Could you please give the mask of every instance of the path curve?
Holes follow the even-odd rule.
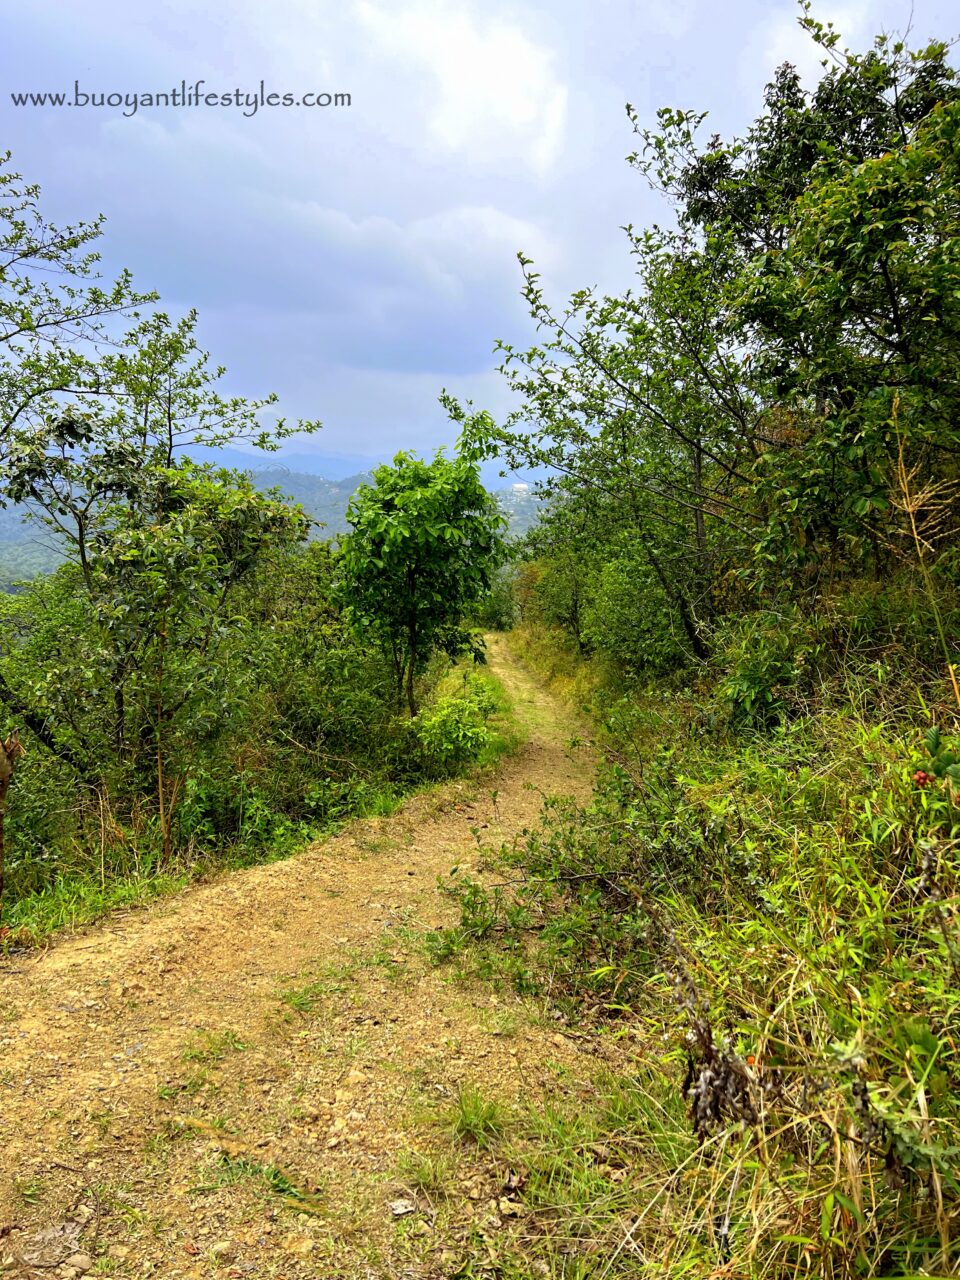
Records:
[[[421,962],[414,931],[452,920],[452,907],[436,886],[454,865],[476,867],[479,840],[496,845],[537,820],[543,794],[587,794],[593,777],[590,753],[569,745],[578,727],[512,656],[504,637],[492,637],[488,659],[511,699],[527,741],[486,776],[455,782],[413,797],[389,818],[364,820],[284,861],[230,874],[106,922],[33,956],[0,960],[0,1276],[80,1276],[95,1266],[117,1276],[414,1276],[442,1274],[442,1261],[398,1272],[391,1203],[399,1152],[416,1142],[417,1108],[449,1099],[464,1082],[507,1096],[535,1088],[548,1058],[571,1070],[586,1069],[578,1043],[512,1007],[512,997],[453,983]],[[307,1212],[293,1213],[274,1170],[282,1173]],[[508,1014],[522,1030],[501,1035]]]

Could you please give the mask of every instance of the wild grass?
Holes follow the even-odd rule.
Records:
[[[874,723],[852,708],[826,702],[758,731],[733,727],[708,694],[661,690],[608,705],[608,764],[591,806],[554,805],[538,829],[498,854],[499,873],[484,884],[461,876],[452,889],[461,906],[460,925],[432,936],[432,954],[546,998],[582,1026],[627,1023],[646,1045],[636,1079],[605,1084],[586,1108],[569,1098],[528,1121],[511,1159],[525,1162],[525,1228],[513,1233],[508,1266],[560,1276],[902,1277],[960,1275],[960,795],[950,771],[957,740],[948,723],[936,735],[919,700],[894,723]]]
[[[194,1063],[204,1066],[219,1065],[229,1054],[243,1051],[248,1047],[233,1030],[198,1032],[186,1049],[182,1052],[181,1057],[184,1062]]]
[[[520,623],[509,635],[510,647],[539,678],[552,694],[572,709],[589,712],[596,709],[597,699],[622,686],[622,679],[612,664],[597,660],[585,662],[572,640],[558,631],[538,625]]]
[[[401,1153],[397,1163],[397,1172],[399,1177],[412,1191],[422,1193],[433,1198],[444,1196],[451,1190],[456,1166],[453,1156],[447,1152],[427,1152],[411,1149]]]
[[[206,1194],[248,1179],[260,1183],[264,1189],[280,1197],[284,1204],[299,1213],[321,1215],[326,1211],[317,1191],[308,1191],[291,1179],[289,1175],[275,1164],[267,1164],[245,1155],[237,1155],[221,1152],[218,1156],[213,1174],[208,1180],[193,1187],[189,1193],[196,1195]]]
[[[471,1143],[481,1149],[489,1147],[505,1134],[507,1123],[506,1114],[502,1106],[494,1100],[487,1098],[474,1086],[464,1086],[458,1093],[448,1118],[449,1130],[454,1140]]]

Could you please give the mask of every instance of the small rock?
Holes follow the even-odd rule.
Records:
[[[88,1254],[80,1252],[67,1257],[64,1264],[73,1269],[76,1273],[81,1274],[91,1270],[94,1264],[93,1258]]]
[[[300,1258],[308,1258],[315,1248],[315,1242],[308,1237],[291,1235],[285,1238],[282,1246],[284,1251]]]
[[[233,1261],[236,1254],[236,1247],[233,1241],[227,1240],[222,1240],[214,1243],[210,1251],[213,1258],[222,1261]]]
[[[498,1207],[499,1213],[505,1217],[517,1217],[522,1216],[524,1211],[521,1204],[504,1196],[498,1200]]]
[[[401,1217],[408,1216],[417,1212],[417,1207],[416,1203],[408,1199],[398,1199],[391,1202],[388,1207],[394,1217]]]

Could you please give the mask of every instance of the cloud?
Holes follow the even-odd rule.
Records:
[[[217,227],[207,219],[191,230],[192,207],[176,213],[163,229],[169,210],[143,211],[136,234],[166,234],[167,257],[162,266],[165,305],[175,312],[199,302],[201,343],[229,365],[231,390],[252,395],[277,388],[282,394],[284,411],[293,417],[321,415],[328,427],[321,438],[324,448],[341,439],[352,453],[359,437],[378,437],[369,405],[371,387],[404,387],[380,397],[387,437],[392,436],[401,404],[416,393],[427,413],[406,412],[401,420],[417,436],[425,421],[442,433],[445,422],[432,407],[443,384],[466,385],[471,378],[485,379],[494,365],[494,339],[533,340],[535,336],[520,295],[521,278],[514,250],[536,248],[548,262],[557,249],[532,226],[490,206],[461,206],[407,222],[379,216],[353,218],[339,210],[313,203],[277,199],[273,206],[247,201],[248,218],[221,230],[238,270],[226,277],[218,260]],[[272,231],[268,244],[261,238],[264,226]],[[150,254],[158,267],[155,244]]]
[[[454,434],[435,401],[444,384],[502,414],[505,384],[492,371],[497,336],[522,346],[537,339],[520,294],[517,249],[534,257],[549,299],[591,282],[614,291],[630,281],[632,269],[620,223],[643,225],[664,216],[663,207],[622,159],[633,143],[621,106],[633,101],[650,123],[662,102],[711,108],[711,127],[740,130],[760,105],[759,92],[778,60],[792,59],[812,78],[818,74],[818,52],[796,24],[792,0],[736,0],[726,8],[700,0],[590,0],[275,0],[215,0],[199,11],[193,0],[130,7],[119,0],[86,0],[78,27],[73,0],[13,6],[0,43],[0,78],[11,88],[69,88],[76,77],[90,89],[151,91],[203,77],[211,89],[335,90],[353,93],[349,110],[263,109],[250,119],[236,109],[146,110],[127,120],[104,111],[15,111],[0,97],[0,121],[20,169],[43,185],[44,208],[62,223],[105,211],[104,271],[130,266],[143,287],[157,286],[170,311],[199,305],[202,342],[229,367],[231,388],[251,395],[276,388],[288,416],[320,416],[326,429],[305,447],[320,453],[387,454],[404,442],[423,449]],[[815,0],[855,44],[903,0]],[[918,23],[944,28],[946,0],[916,0]]]
[[[504,158],[521,158],[541,174],[552,168],[562,145],[567,106],[567,90],[556,75],[553,52],[534,42],[516,24],[472,11],[463,3],[387,5],[358,0],[356,16],[381,53],[398,65],[425,69],[433,81],[433,94],[426,125],[435,144],[447,152],[462,154],[482,162]]]
[[[760,27],[750,43],[742,64],[742,78],[751,88],[756,85],[758,72],[762,72],[763,83],[772,79],[774,69],[787,62],[795,66],[805,87],[813,88],[823,76],[825,69],[823,63],[827,55],[799,25],[797,6],[791,5],[782,11],[773,13]],[[842,45],[859,46],[870,33],[872,19],[871,4],[866,0],[853,0],[841,5],[818,3],[814,15],[818,21],[832,24],[840,34]]]

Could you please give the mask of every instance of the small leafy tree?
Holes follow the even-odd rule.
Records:
[[[50,222],[40,210],[38,186],[26,182],[10,166],[10,153],[0,153],[0,465],[12,443],[31,427],[52,421],[68,397],[94,403],[109,390],[101,366],[101,353],[117,335],[124,318],[138,317],[138,308],[155,300],[155,295],[135,292],[130,273],[125,271],[112,283],[103,282],[97,272],[99,256],[93,246],[101,234],[102,218],[61,227]]]
[[[357,625],[375,635],[393,667],[398,707],[405,693],[411,717],[416,715],[415,678],[437,650],[454,655],[470,647],[470,636],[461,623],[464,615],[485,596],[504,553],[502,531],[506,523],[481,482],[477,465],[467,457],[447,458],[440,451],[430,464],[406,452],[374,471],[374,484],[361,486],[352,500],[346,517],[354,529],[342,548],[343,587]]]

